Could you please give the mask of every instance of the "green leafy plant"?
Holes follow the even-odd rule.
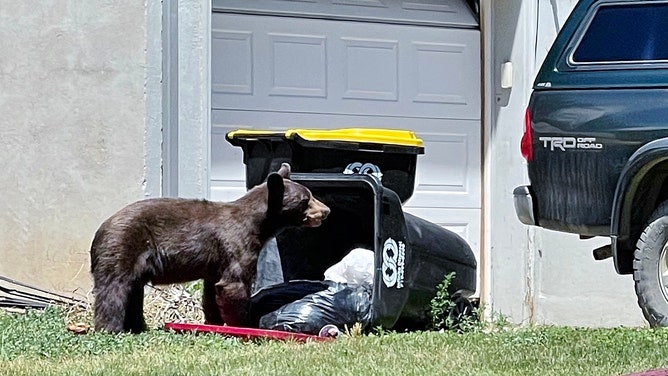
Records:
[[[475,331],[483,329],[483,324],[480,320],[482,309],[467,298],[458,294],[450,295],[448,290],[456,274],[452,272],[444,276],[443,280],[436,288],[436,294],[430,303],[429,317],[431,318],[431,329],[436,330],[456,330],[460,332],[469,331]]]
[[[429,315],[431,319],[431,326],[433,330],[452,329],[454,324],[452,317],[450,317],[450,313],[456,305],[451,299],[448,289],[456,273],[452,272],[444,276],[443,280],[436,288],[436,295],[431,301]]]

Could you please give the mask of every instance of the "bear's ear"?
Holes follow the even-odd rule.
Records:
[[[277,173],[281,176],[286,179],[289,179],[291,171],[291,168],[289,164],[287,163],[282,163],[280,168]]]
[[[285,188],[282,176],[277,173],[271,173],[267,179],[268,201],[268,206],[267,210],[269,214],[278,214],[281,212],[283,204],[283,199]]]

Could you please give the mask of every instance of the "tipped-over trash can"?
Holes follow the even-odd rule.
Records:
[[[308,187],[317,198],[331,208],[331,214],[318,228],[296,228],[283,231],[276,238],[284,282],[295,281],[322,281],[324,272],[354,249],[363,248],[373,252],[373,280],[368,324],[372,327],[382,326],[387,329],[425,329],[429,323],[430,303],[436,293],[436,286],[451,272],[456,273],[447,292],[459,299],[470,297],[476,290],[476,261],[470,246],[460,237],[449,230],[403,211],[402,203],[412,195],[415,176],[416,156],[423,153],[422,143],[412,132],[354,129],[330,131],[291,131],[284,133],[253,131],[237,131],[227,134],[228,141],[244,148],[244,162],[247,166],[247,183],[249,187],[261,183],[271,171],[285,161],[296,167],[290,178]],[[376,165],[382,176],[372,171],[346,171],[346,166],[352,163],[368,163]],[[328,157],[319,158],[323,164],[321,169],[313,156],[326,149]],[[303,139],[308,139],[307,151],[293,152],[303,147]],[[388,175],[401,176],[401,179],[383,180]],[[382,156],[386,153],[395,154],[386,161]],[[264,294],[262,301],[271,300]],[[396,137],[380,137],[391,134]]]

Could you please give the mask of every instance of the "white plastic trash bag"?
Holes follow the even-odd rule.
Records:
[[[355,248],[348,253],[341,261],[333,265],[324,272],[324,279],[340,283],[345,283],[364,284],[372,286],[374,278],[374,252],[370,250],[361,248]]]

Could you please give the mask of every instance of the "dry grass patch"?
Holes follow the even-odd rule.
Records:
[[[144,315],[148,328],[153,329],[162,329],[166,322],[204,322],[204,316],[201,304],[201,295],[198,283],[179,285],[155,286],[149,285],[145,286]],[[83,303],[69,306],[65,308],[65,323],[73,332],[77,328],[88,329],[93,328],[93,296],[89,294],[83,299]]]

